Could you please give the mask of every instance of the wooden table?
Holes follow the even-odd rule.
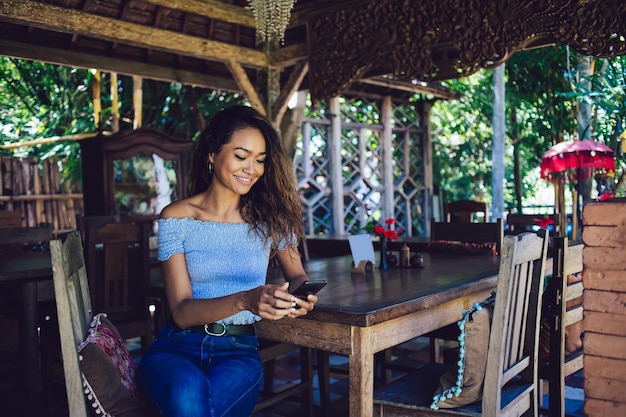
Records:
[[[40,382],[39,353],[37,322],[37,307],[38,301],[53,300],[52,273],[50,252],[20,252],[0,255],[0,285],[3,291],[12,286],[19,289],[19,294],[22,299],[22,308],[20,312],[20,337],[21,363],[19,375],[23,375],[23,386],[21,390],[25,393],[24,414],[28,416],[34,416],[38,414],[37,407],[41,405],[37,393]]]
[[[425,267],[421,269],[389,269],[381,272],[375,266],[372,274],[350,274],[351,256],[311,260],[304,265],[311,280],[327,279],[328,285],[318,293],[319,300],[314,310],[303,319],[262,320],[256,325],[260,337],[343,354],[349,356],[350,398],[350,417],[370,417],[373,412],[374,358],[375,353],[397,345],[436,329],[458,321],[462,311],[468,309],[473,303],[484,300],[496,286],[499,258],[486,255],[471,255],[436,253],[424,253]],[[270,268],[270,282],[281,282],[282,277],[278,268]]]

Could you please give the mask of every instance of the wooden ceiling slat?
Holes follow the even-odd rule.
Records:
[[[254,17],[251,11],[243,8],[230,5],[217,1],[205,0],[201,1],[197,0],[145,0],[146,3],[150,3],[156,5],[170,8],[207,17],[218,20],[252,28],[255,28],[255,22]]]
[[[0,53],[3,55],[61,65],[86,68],[86,69],[97,68],[103,71],[112,72],[130,76],[136,75],[149,79],[168,82],[174,81],[186,84],[227,91],[240,92],[240,88],[229,75],[221,76],[212,75],[210,71],[205,70],[196,72],[183,69],[175,69],[162,66],[130,61],[127,59],[111,57],[104,59],[92,53],[85,53],[64,49],[45,47],[0,39]]]
[[[156,28],[152,28],[123,21],[50,5],[30,0],[5,0],[4,4],[8,13],[0,14],[0,20],[8,20],[45,29],[66,33],[70,33],[102,39],[112,42],[117,42],[184,55],[203,58],[222,62],[232,60],[243,65],[262,68],[267,66],[267,58],[264,52],[255,49],[251,49]]]

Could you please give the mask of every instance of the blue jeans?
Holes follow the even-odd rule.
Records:
[[[153,344],[140,362],[138,372],[139,382],[143,397],[160,411],[163,417],[246,417],[251,414],[258,399],[258,394],[263,378],[262,364],[258,349],[258,341],[256,336],[240,335],[213,336],[200,332],[178,329],[167,323],[161,330]]]

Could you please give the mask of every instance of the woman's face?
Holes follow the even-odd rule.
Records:
[[[231,141],[223,146],[219,153],[215,154],[209,154],[208,160],[213,163],[214,169],[213,186],[223,187],[239,195],[245,195],[264,173],[264,165],[266,157],[266,141],[262,134],[258,129],[252,128],[246,128],[235,132],[232,136]]]

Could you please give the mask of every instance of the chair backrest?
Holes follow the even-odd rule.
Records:
[[[481,244],[490,243],[495,243],[497,252],[500,253],[503,237],[503,227],[501,218],[495,222],[477,223],[452,223],[431,221],[431,231],[430,242],[444,241]]]
[[[506,219],[506,227],[505,234],[518,234],[524,232],[537,230],[540,228],[547,228],[547,224],[541,224],[544,222],[551,222],[554,232],[550,232],[552,236],[556,236],[559,229],[558,227],[559,219],[558,215],[521,214],[515,213],[508,213]]]
[[[22,222],[21,221],[21,211],[4,211],[0,211],[0,229],[21,227]]]
[[[106,312],[117,328],[124,339],[142,336],[142,347],[144,351],[151,342],[152,325],[148,308],[149,303],[147,293],[150,277],[149,250],[149,232],[147,223],[133,222],[116,222],[86,228],[84,237],[85,255],[94,312]]]
[[[472,200],[461,200],[457,201],[444,203],[444,216],[446,222],[459,223],[469,223],[478,221],[487,222],[489,221],[489,216],[486,203]],[[482,213],[482,216],[477,216],[476,213]]]
[[[88,417],[88,409],[83,390],[83,383],[79,363],[79,354],[77,348],[85,338],[92,318],[92,310],[81,239],[79,232],[73,231],[60,238],[50,241],[50,248],[53,271],[53,277],[58,319],[59,332],[69,412],[70,417]]]
[[[550,350],[548,358],[547,374],[549,389],[549,408],[551,416],[565,416],[564,393],[566,377],[583,368],[583,356],[582,347],[572,352],[565,354],[566,331],[569,326],[582,322],[583,316],[583,308],[582,303],[576,303],[568,307],[568,303],[582,297],[583,289],[582,278],[568,284],[568,276],[582,273],[583,269],[582,253],[584,245],[580,244],[569,246],[567,237],[558,237],[553,240],[554,259],[553,274],[547,288],[548,301],[551,308],[549,312],[550,342]],[[573,337],[580,337],[576,333]]]
[[[511,414],[507,412],[514,408],[513,415],[521,415],[526,407],[536,410],[533,415],[537,415],[538,399],[537,392],[538,348],[541,304],[548,244],[548,233],[544,229],[534,233],[524,233],[514,236],[504,236],[489,345],[485,378],[483,388],[482,415],[492,417]],[[503,395],[503,387],[507,384],[515,384],[521,388],[516,392],[515,399],[505,410],[501,410],[501,404],[509,402]]]
[[[49,226],[27,227],[5,228],[0,228],[0,252],[18,252],[23,250],[25,244],[39,244],[48,243],[52,236],[52,227],[48,225]]]
[[[77,229],[80,233],[84,241],[85,230],[91,227],[96,227],[111,223],[120,222],[120,216],[116,214],[108,215],[87,216],[76,214],[76,221]]]

